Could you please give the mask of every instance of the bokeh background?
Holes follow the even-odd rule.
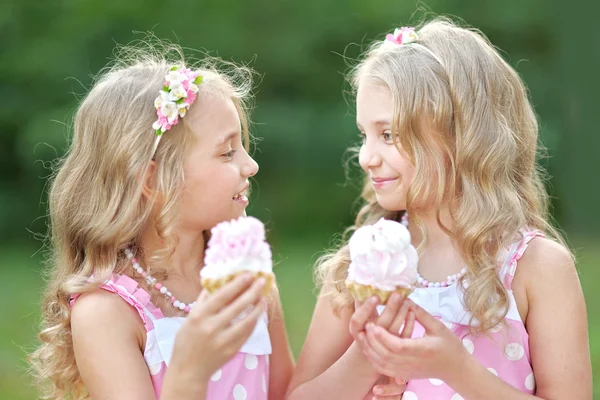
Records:
[[[254,134],[261,139],[254,154],[261,167],[249,212],[268,223],[289,334],[296,355],[302,346],[315,301],[311,266],[351,221],[356,209],[358,186],[345,178],[345,149],[357,141],[352,99],[343,95],[347,61],[357,56],[365,44],[398,26],[408,25],[432,13],[457,16],[486,33],[526,81],[541,122],[541,138],[550,156],[542,161],[553,177],[550,183],[555,217],[577,255],[579,271],[588,306],[592,360],[596,367],[595,382],[600,385],[600,293],[596,286],[600,281],[599,213],[598,106],[600,59],[600,35],[595,18],[597,7],[593,1],[511,0],[488,2],[465,0],[392,1],[386,0],[293,0],[215,1],[102,0],[10,1],[0,3],[0,283],[0,399],[31,399],[36,397],[25,368],[24,355],[34,347],[41,289],[42,243],[38,237],[46,232],[46,190],[49,163],[65,152],[71,118],[78,101],[95,75],[111,57],[115,43],[124,44],[141,37],[137,32],[153,31],[158,37],[234,61],[250,63],[261,75],[257,89]]]

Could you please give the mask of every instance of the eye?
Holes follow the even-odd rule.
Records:
[[[232,149],[222,155],[222,156],[229,160],[233,158],[233,157],[237,151],[236,149]]]
[[[383,138],[386,143],[393,143],[393,136],[391,132],[384,132],[382,135]]]

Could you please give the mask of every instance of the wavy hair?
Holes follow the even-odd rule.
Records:
[[[56,165],[49,192],[49,210],[50,228],[48,236],[49,257],[47,261],[47,283],[42,302],[41,345],[30,357],[32,371],[40,387],[42,398],[79,399],[88,397],[75,361],[70,326],[70,298],[75,294],[92,291],[114,273],[123,273],[128,265],[122,251],[126,247],[138,248],[141,258],[163,260],[174,252],[177,241],[175,225],[184,177],[183,160],[192,138],[184,118],[164,135],[157,149],[153,155],[154,134],[151,126],[157,117],[153,103],[171,66],[187,67],[199,71],[204,78],[197,96],[221,95],[232,99],[240,116],[245,147],[249,147],[248,115],[253,73],[251,69],[206,56],[201,62],[185,63],[181,47],[158,41],[141,41],[135,44],[118,48],[114,62],[101,71],[88,94],[82,100],[74,116],[72,141],[66,154]],[[153,156],[156,163],[153,179],[157,191],[162,197],[161,207],[150,222],[153,202],[142,195],[143,178]],[[152,222],[165,247],[147,256],[138,246],[143,227]],[[166,275],[166,271],[153,270],[153,274]],[[200,107],[198,101],[192,107]]]
[[[427,234],[419,220],[419,210],[429,207],[437,211],[438,224],[451,236],[460,255],[467,265],[468,286],[465,290],[465,306],[473,314],[472,331],[485,332],[504,321],[509,305],[508,294],[498,274],[498,257],[501,249],[516,240],[522,227],[537,228],[564,245],[563,239],[549,221],[548,197],[544,184],[544,173],[537,163],[539,151],[537,118],[528,98],[526,87],[516,72],[500,55],[485,36],[477,30],[461,27],[446,18],[436,18],[416,28],[418,42],[399,46],[375,42],[350,72],[349,80],[355,91],[364,80],[388,89],[392,95],[394,106],[392,125],[395,140],[408,154],[415,168],[415,174],[407,195],[407,211],[411,217],[411,222],[419,227],[426,243]],[[331,288],[333,307],[338,314],[342,307],[352,307],[353,301],[344,284],[350,259],[346,241],[339,249],[323,257],[317,262],[316,277],[319,284]],[[382,217],[399,221],[404,211],[387,211],[378,205],[371,182],[367,178],[362,193],[363,204],[353,225],[346,233],[363,225],[373,223]],[[449,205],[453,223],[451,230],[441,222],[439,211],[444,205]]]

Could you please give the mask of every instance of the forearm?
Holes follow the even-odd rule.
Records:
[[[160,400],[206,400],[207,392],[208,381],[202,379],[194,378],[187,379],[184,372],[179,374],[172,368],[167,370],[164,380],[160,396]]]
[[[272,318],[269,330],[272,346],[272,353],[270,357],[269,370],[270,379],[269,380],[269,399],[282,399],[284,398],[294,371],[294,358],[289,343],[283,317],[283,313],[278,302],[276,312]]]
[[[367,359],[362,354],[357,344],[353,343],[344,354],[327,370],[315,378],[300,385],[288,394],[287,400],[303,400],[307,399],[314,400],[337,398],[348,400],[362,400],[367,392],[369,392],[380,375],[375,370]]]
[[[269,372],[270,376],[269,383],[269,399],[282,399],[284,398],[294,371],[294,363],[291,351],[287,351],[283,357],[278,357],[278,359],[271,359]]]
[[[527,394],[520,391],[502,380],[481,365],[473,356],[469,355],[461,365],[460,368],[453,368],[444,380],[451,387],[466,400],[476,399],[499,400],[511,399],[512,400],[526,400],[543,399],[533,395]]]

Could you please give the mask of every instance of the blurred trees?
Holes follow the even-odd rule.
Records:
[[[351,97],[344,98],[344,75],[348,60],[358,56],[361,46],[398,26],[417,21],[425,13],[413,13],[422,3],[381,0],[303,0],[207,1],[107,0],[101,1],[67,0],[56,2],[37,1],[1,3],[0,9],[0,240],[7,241],[32,240],[27,230],[44,233],[45,189],[49,163],[65,151],[71,118],[79,97],[85,93],[93,76],[106,64],[116,43],[125,44],[138,37],[133,31],[153,31],[156,36],[238,62],[249,62],[262,75],[257,89],[254,134],[261,138],[255,156],[261,167],[251,213],[268,221],[277,235],[313,235],[316,231],[328,236],[352,220],[349,213],[359,189],[345,185],[342,159],[345,149],[357,139]],[[595,215],[598,163],[594,153],[600,143],[594,118],[598,82],[591,81],[600,63],[598,34],[591,34],[592,13],[581,13],[578,7],[564,8],[562,3],[531,0],[493,2],[428,0],[427,8],[435,13],[457,15],[484,32],[516,68],[530,88],[534,104],[541,119],[541,139],[549,149],[550,160],[545,163],[556,179],[551,182],[558,220],[570,231],[597,234],[600,218]]]

